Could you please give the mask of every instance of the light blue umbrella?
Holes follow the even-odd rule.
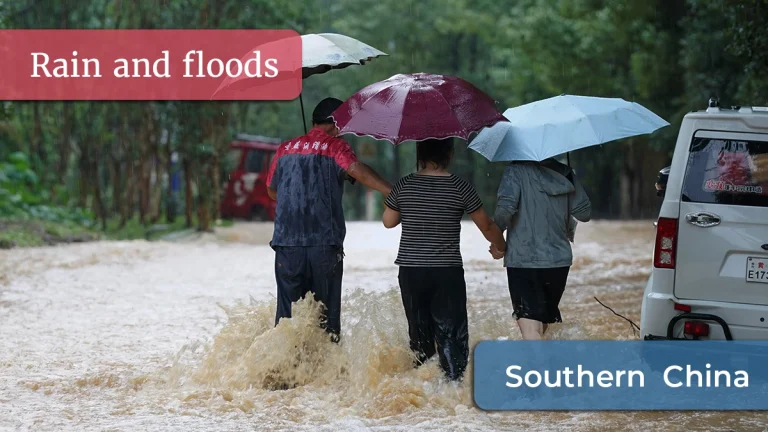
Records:
[[[500,122],[489,128],[482,130],[472,141],[469,147],[486,157],[490,162],[521,160],[540,161],[583,148],[637,135],[648,134],[670,124],[666,121],[639,104],[618,98],[604,98],[568,95],[561,95],[506,110],[503,114],[510,122]]]

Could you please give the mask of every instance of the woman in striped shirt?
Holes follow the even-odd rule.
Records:
[[[421,365],[437,352],[441,368],[449,379],[460,380],[466,368],[469,354],[466,302],[466,289],[460,246],[461,219],[466,212],[493,247],[495,259],[501,259],[506,246],[502,233],[485,211],[474,187],[446,170],[453,154],[453,140],[432,140],[417,143],[417,161],[419,170],[400,179],[393,187],[386,201],[383,223],[389,229],[402,223],[400,246],[395,264],[400,266],[399,281],[403,303],[409,327],[410,346],[416,356],[416,364]]]

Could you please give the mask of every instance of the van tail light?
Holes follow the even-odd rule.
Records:
[[[674,309],[679,311],[686,312],[691,312],[692,309],[690,305],[687,305],[675,303],[674,305]]]
[[[678,223],[677,219],[665,218],[659,218],[657,225],[656,239],[654,251],[654,267],[671,269],[675,269],[677,236],[678,228]]]
[[[700,321],[686,321],[684,324],[684,334],[689,335],[695,337],[705,337],[709,335],[709,326],[707,323]]]

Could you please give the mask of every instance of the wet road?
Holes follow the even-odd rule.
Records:
[[[266,245],[272,230],[268,224],[242,224],[196,240],[178,243],[110,242],[0,252],[0,430],[334,430],[645,430],[767,430],[768,413],[483,412],[473,406],[470,381],[457,385],[443,382],[436,364],[413,370],[408,355],[407,330],[397,287],[397,269],[393,264],[400,232],[384,230],[378,223],[349,223],[347,235],[341,346],[331,345],[313,323],[319,309],[309,301],[297,306],[297,316],[273,329],[274,303],[273,251]],[[549,339],[635,339],[629,324],[596,303],[593,296],[638,323],[642,291],[650,269],[654,231],[651,223],[594,222],[580,225],[576,238],[575,259],[562,307],[565,324],[553,326]],[[520,338],[513,321],[503,268],[488,255],[486,243],[474,227],[465,224],[461,238],[467,279],[471,344],[483,339]],[[292,390],[272,390],[285,382],[297,385]]]

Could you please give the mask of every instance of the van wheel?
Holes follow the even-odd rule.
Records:
[[[259,207],[252,207],[246,219],[248,221],[263,222],[268,220],[266,212],[263,208]]]

